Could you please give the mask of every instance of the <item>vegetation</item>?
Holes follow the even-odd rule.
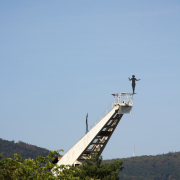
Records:
[[[90,159],[86,159],[84,163],[82,165],[78,166],[79,171],[77,171],[74,173],[74,177],[78,177],[81,179],[92,179],[109,180],[116,180],[119,174],[119,172],[124,168],[120,166],[123,164],[123,160],[113,161],[109,163],[104,163],[106,162],[102,161],[102,156],[99,157],[97,152],[96,154],[95,154],[92,154]]]
[[[122,165],[122,160],[116,161],[114,161],[108,164],[102,162],[102,157],[99,157],[96,153],[95,155],[91,155],[92,159],[86,160],[84,164],[77,167],[68,165],[62,165],[58,166],[57,164],[53,164],[52,162],[58,154],[58,151],[50,151],[48,156],[44,157],[40,156],[35,159],[37,160],[29,159],[25,159],[23,162],[23,158],[19,154],[15,154],[13,158],[6,158],[2,159],[2,153],[0,156],[0,179],[3,180],[16,180],[14,179],[21,180],[42,180],[46,179],[53,180],[61,180],[59,179],[68,180],[116,180],[117,176],[118,178],[119,171],[123,168],[119,166]]]
[[[171,153],[161,155],[151,156],[132,157],[123,159],[124,163],[123,164],[124,168],[120,174],[119,177],[123,180],[175,180],[180,179],[180,152],[173,152],[175,153],[169,152]],[[111,160],[106,160],[106,162],[111,162]]]
[[[25,174],[30,177],[34,175],[33,179],[37,179],[37,174],[39,179],[43,179],[43,176],[54,178],[59,178],[58,176],[54,177],[49,170],[54,165],[50,162],[58,155],[56,151],[50,152],[46,149],[27,144],[20,141],[18,143],[14,143],[14,141],[8,141],[0,139],[0,153],[4,151],[4,159],[0,159],[0,170],[1,178],[3,173],[7,170],[6,172],[12,172],[9,174],[19,173],[19,177],[22,171],[24,172],[23,176],[26,177]],[[146,156],[126,158],[122,160],[125,162],[123,164],[124,168],[121,172],[119,176],[121,180],[175,180],[180,179],[180,152],[169,153],[161,155],[153,156]],[[122,161],[118,159],[112,160],[108,160],[102,161],[102,157],[92,156],[91,161],[87,159],[82,166],[75,167],[71,166],[65,166],[57,167],[56,171],[58,169],[64,169],[61,173],[61,177],[65,177],[64,179],[99,179],[113,179],[118,175],[118,171],[122,169],[121,165]],[[30,170],[27,172],[28,168]],[[5,179],[10,179],[9,177]]]
[[[28,180],[37,180],[52,179],[50,180],[59,179],[78,179],[76,178],[71,178],[71,173],[76,171],[75,167],[69,166],[58,166],[53,164],[52,161],[58,154],[58,151],[50,151],[48,156],[44,157],[40,156],[35,159],[37,160],[29,159],[25,159],[23,162],[23,158],[19,154],[15,154],[13,158],[6,158],[2,159],[2,153],[0,156],[0,179],[3,180]],[[51,170],[54,166],[54,170],[52,172]],[[54,172],[56,175],[55,177],[53,174]]]
[[[21,154],[22,158],[25,159],[32,158],[30,159],[35,159],[39,156],[47,156],[49,154],[49,150],[32,145],[25,143],[21,141],[20,141],[17,143],[16,143],[13,141],[4,140],[0,138],[0,153],[2,153],[3,151],[4,157],[14,158],[14,154]]]

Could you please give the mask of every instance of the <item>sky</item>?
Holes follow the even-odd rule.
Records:
[[[140,80],[136,84],[132,113],[124,115],[104,150],[102,154],[103,159],[124,158],[133,156],[134,144],[136,156],[161,154],[180,151],[180,120],[179,116],[180,68],[180,0],[153,0],[149,1],[139,0],[116,0],[112,1],[104,0],[77,0],[29,1],[17,0],[1,1],[0,0],[0,138],[16,142],[20,141],[51,150],[64,149],[64,154],[85,134],[86,126],[85,121],[87,112],[90,127],[114,99],[111,93],[132,92],[131,82],[127,79],[133,75]]]

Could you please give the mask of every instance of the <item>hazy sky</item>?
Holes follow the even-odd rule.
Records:
[[[90,0],[56,0],[52,1],[46,0],[40,1],[0,0],[0,7],[0,135],[1,139],[21,141],[51,150],[63,149],[67,151],[84,135],[86,128],[85,122],[86,114],[89,113],[89,126],[93,124],[100,115],[113,100],[111,93],[132,92],[131,83],[127,78],[133,75],[142,80],[137,82],[136,90],[137,94],[134,98],[134,105],[131,114],[124,115],[102,154],[104,159],[131,157],[135,144],[137,156],[162,154],[172,151],[180,151],[180,94],[180,0],[153,0],[149,1],[139,0],[113,0],[100,0],[96,1]]]

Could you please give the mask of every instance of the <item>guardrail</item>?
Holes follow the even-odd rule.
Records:
[[[113,108],[116,103],[115,99],[117,98],[114,99],[114,100],[106,109],[99,117],[88,130],[88,131],[92,129],[101,119],[107,115],[107,113],[109,113]]]
[[[131,93],[118,93],[116,94],[111,94],[114,96],[114,100],[106,109],[93,124],[88,130],[88,131],[92,129],[103,117],[107,115],[107,113],[109,113],[113,108],[115,104],[117,104],[122,103],[126,101],[126,103],[132,103],[133,99],[133,94]]]

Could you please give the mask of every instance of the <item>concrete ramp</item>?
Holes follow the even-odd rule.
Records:
[[[66,165],[70,164],[70,165],[74,164],[76,166],[82,164],[83,161],[92,153],[98,152],[99,156],[100,156],[105,147],[114,131],[121,119],[124,113],[131,113],[133,103],[129,101],[133,99],[133,95],[129,93],[120,93],[118,94],[113,94],[114,96],[114,100],[111,104],[98,119],[96,122],[89,130],[72,148],[59,160],[57,164],[59,165],[63,164]],[[123,107],[123,112],[122,110]]]

